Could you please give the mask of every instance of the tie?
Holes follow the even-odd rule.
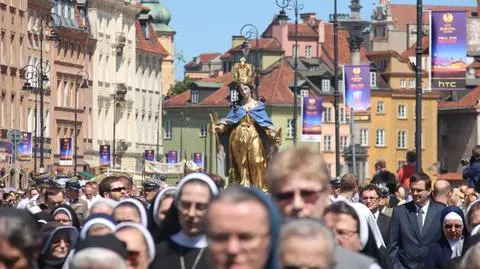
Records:
[[[421,208],[418,210],[417,219],[418,225],[420,233],[420,234],[422,233],[423,225],[423,211]]]

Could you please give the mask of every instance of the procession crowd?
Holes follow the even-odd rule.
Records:
[[[188,173],[174,186],[168,186],[162,181],[151,180],[144,182],[142,191],[137,189],[128,175],[107,176],[98,183],[92,181],[82,186],[78,180],[68,181],[63,187],[50,178],[37,179],[24,193],[4,192],[1,197],[0,220],[0,269],[44,269],[48,268],[85,269],[159,269],[163,268],[196,269],[209,268],[282,269],[302,269],[449,268],[480,268],[480,203],[477,199],[477,184],[480,177],[480,148],[474,148],[472,157],[464,175],[469,183],[453,189],[447,181],[438,180],[433,184],[428,174],[415,172],[415,153],[407,153],[408,162],[395,173],[389,172],[383,160],[375,164],[377,171],[369,183],[361,185],[355,175],[347,174],[336,180],[331,180],[322,153],[299,147],[280,152],[269,162],[264,177],[268,191],[233,184],[225,189],[222,181],[201,172]]]

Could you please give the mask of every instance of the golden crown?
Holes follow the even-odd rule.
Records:
[[[443,16],[443,20],[445,23],[449,23],[453,22],[454,18],[453,14],[451,13],[445,13]]]
[[[245,58],[243,56],[238,64],[237,62],[232,68],[231,71],[233,78],[234,82],[239,84],[252,85],[254,80],[255,74],[255,69],[253,65],[247,63]]]
[[[357,67],[356,67],[354,68],[353,69],[353,74],[358,75],[361,73],[361,69]]]

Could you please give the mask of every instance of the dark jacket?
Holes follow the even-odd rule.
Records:
[[[441,214],[444,206],[431,200],[426,214],[422,231],[420,233],[417,221],[417,209],[413,201],[394,208],[390,228],[388,249],[390,257],[395,268],[402,269],[419,269],[424,268],[424,262],[428,257],[428,252],[431,246],[440,240],[442,233],[440,222]]]
[[[480,182],[480,161],[471,160],[470,165],[464,169],[463,174],[463,178],[469,181],[468,182],[469,187],[473,188],[477,191],[480,186],[478,186]]]
[[[382,213],[380,213],[376,221],[379,229],[381,233],[383,239],[387,247],[388,247],[389,230],[390,228],[391,218],[386,215]]]

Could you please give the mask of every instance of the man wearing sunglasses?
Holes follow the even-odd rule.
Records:
[[[102,197],[116,201],[120,201],[121,199],[125,198],[126,194],[126,189],[123,184],[118,178],[114,176],[109,176],[111,177],[107,177],[100,182],[99,187],[99,192]]]
[[[329,204],[329,180],[330,176],[325,162],[322,153],[311,151],[309,148],[297,147],[279,153],[275,157],[269,164],[265,172],[265,178],[270,192],[277,204],[284,218],[298,218],[309,217],[321,221],[325,209]],[[334,269],[364,269],[379,268],[377,264],[371,259],[363,255],[346,250],[336,245],[334,252],[336,265]]]

